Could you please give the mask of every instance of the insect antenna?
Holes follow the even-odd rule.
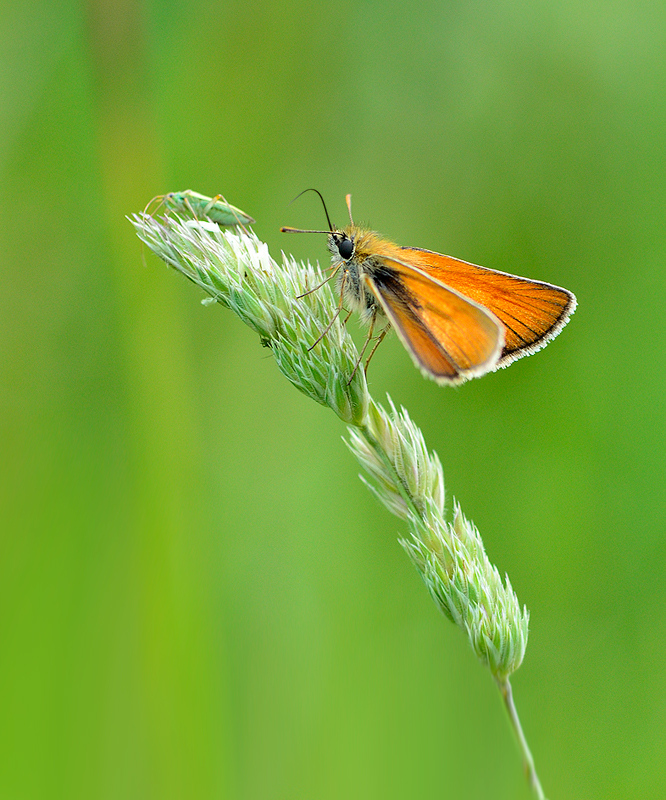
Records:
[[[291,202],[292,203],[308,191],[312,191],[316,193],[321,200],[329,227],[329,231],[298,231],[295,229],[288,229],[282,228],[281,232],[304,232],[325,233],[334,232],[335,229],[331,222],[325,202],[323,196],[317,189],[311,188],[304,190],[295,197]]]

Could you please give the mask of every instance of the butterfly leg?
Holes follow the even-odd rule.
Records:
[[[380,334],[376,337],[376,341],[365,363],[364,369],[367,375],[367,370],[370,362],[374,354],[388,332],[390,328],[390,321],[386,325]]]
[[[366,350],[369,344],[372,339],[377,317],[377,307],[375,306],[371,317],[369,331],[351,375],[347,385],[350,384],[364,356]],[[367,367],[372,356],[388,330],[388,325],[381,333],[368,358],[363,371],[367,373]]]
[[[324,338],[331,328],[343,309],[343,303],[344,295],[343,293],[344,285],[347,273],[345,272],[342,277],[340,299],[338,306],[333,316],[324,330],[311,346],[306,350],[309,352]],[[310,292],[306,292],[307,295]]]
[[[300,299],[316,291],[322,287],[333,278],[334,278],[339,270],[341,265],[338,265],[329,277],[313,288],[308,290],[302,294],[298,295],[296,299]]]

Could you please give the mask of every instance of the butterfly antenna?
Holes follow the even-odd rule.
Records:
[[[318,190],[313,188],[308,189],[304,190],[300,193],[291,201],[292,203],[308,191],[312,191],[316,193],[320,198],[324,209],[330,232],[333,232],[335,229],[331,222],[324,199],[322,195]],[[288,232],[294,232],[293,230]]]

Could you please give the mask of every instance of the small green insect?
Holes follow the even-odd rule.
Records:
[[[252,224],[256,221],[244,212],[230,204],[220,194],[211,199],[192,190],[187,190],[179,192],[174,192],[154,198],[149,205],[156,201],[173,211],[189,213],[196,218],[206,218],[222,226],[247,225]]]

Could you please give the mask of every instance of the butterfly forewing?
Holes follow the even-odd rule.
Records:
[[[384,256],[381,260],[383,266],[366,271],[364,278],[373,295],[378,299],[388,318],[396,329],[401,339],[418,365],[440,382],[454,382],[485,373],[495,368],[503,346],[502,326],[494,316],[476,303],[418,270]]]
[[[539,349],[557,334],[566,323],[576,307],[575,297],[565,289],[549,284],[482,267],[447,256],[418,248],[400,248],[408,260],[429,275],[475,301],[492,312],[501,322],[504,327],[504,345],[501,356],[496,366],[502,366],[522,356]]]

